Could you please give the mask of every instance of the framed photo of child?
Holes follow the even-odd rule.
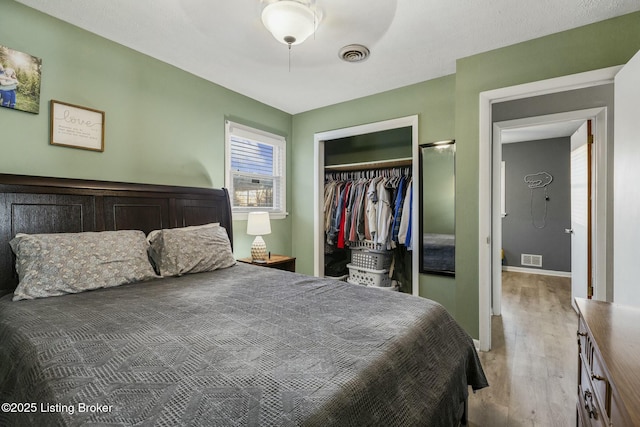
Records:
[[[0,107],[28,112],[38,114],[40,103],[40,93],[42,60],[39,58],[26,53],[15,50],[0,44]]]

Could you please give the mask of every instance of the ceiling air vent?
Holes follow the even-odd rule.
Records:
[[[344,47],[339,51],[339,56],[343,61],[350,62],[360,62],[366,60],[369,56],[370,52],[368,48],[362,45],[356,44],[352,44]]]

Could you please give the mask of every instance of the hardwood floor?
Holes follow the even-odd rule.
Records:
[[[479,353],[490,386],[471,395],[469,399],[469,425],[473,427],[564,426],[575,426],[575,415],[577,372],[577,316],[570,303],[570,279],[510,272],[503,272],[502,316],[494,316],[492,320],[492,338],[493,350]]]

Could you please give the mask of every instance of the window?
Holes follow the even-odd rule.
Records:
[[[226,126],[226,186],[229,191],[234,219],[246,219],[247,214],[252,211],[269,211],[271,218],[284,218],[286,214],[286,142],[284,137],[227,121]]]

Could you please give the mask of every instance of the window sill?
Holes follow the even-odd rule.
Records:
[[[247,221],[249,212],[233,212],[232,215],[232,220],[236,221],[238,220],[242,220]],[[288,216],[288,212],[282,213],[274,213],[270,212],[270,216],[269,214],[271,220],[278,219],[284,219]]]

